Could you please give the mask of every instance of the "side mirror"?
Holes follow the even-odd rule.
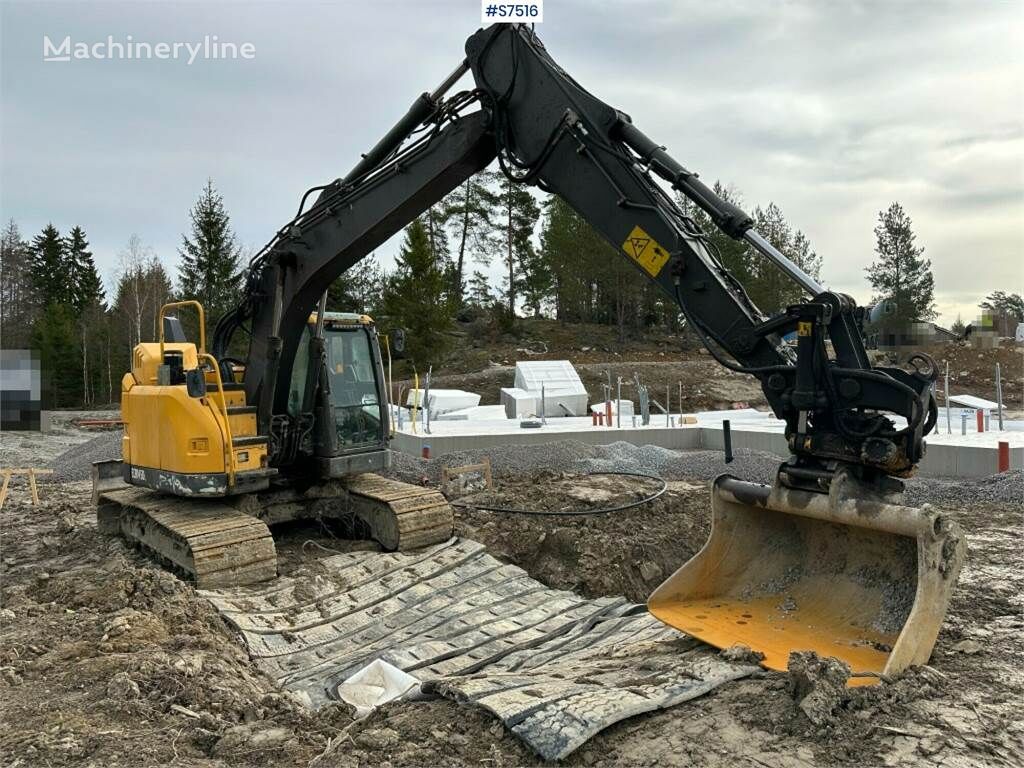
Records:
[[[203,398],[206,394],[206,381],[202,369],[196,368],[185,372],[185,382],[188,395],[193,398]]]
[[[398,359],[404,358],[406,349],[406,331],[402,328],[395,328],[390,333],[390,349],[393,356]]]

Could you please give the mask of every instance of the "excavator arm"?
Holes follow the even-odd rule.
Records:
[[[862,340],[863,311],[850,297],[826,290],[757,233],[748,214],[722,199],[633,124],[629,116],[592,96],[553,61],[531,28],[523,25],[496,25],[479,31],[467,40],[465,61],[432,93],[420,95],[408,112],[346,177],[315,189],[317,200],[287,224],[250,264],[245,301],[221,322],[214,334],[214,353],[222,357],[239,327],[251,334],[245,381],[249,402],[258,403],[260,425],[278,445],[287,443],[288,419],[284,414],[288,380],[304,323],[328,284],[426,209],[497,157],[507,177],[558,194],[677,305],[716,359],[730,369],[758,377],[775,416],[785,421],[787,441],[795,458],[782,469],[785,480],[793,486],[824,488],[840,464],[870,483],[910,473],[923,454],[923,437],[933,426],[937,410],[931,392],[936,366],[921,355],[913,372],[870,366]],[[702,209],[729,236],[746,242],[791,277],[809,294],[807,301],[766,319],[717,257],[712,243],[666,190],[668,186]],[[444,98],[465,71],[471,71],[476,88]],[[795,351],[781,339],[794,331],[798,336]]]

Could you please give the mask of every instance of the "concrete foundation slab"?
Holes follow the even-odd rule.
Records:
[[[782,422],[769,413],[751,409],[674,414],[676,426],[665,426],[663,417],[657,414],[647,426],[622,419],[622,426],[594,426],[590,417],[550,419],[542,428],[522,429],[517,420],[499,419],[440,421],[431,424],[431,434],[413,434],[408,427],[397,431],[392,440],[392,448],[416,456],[422,455],[423,445],[429,445],[431,457],[466,450],[482,450],[499,445],[536,445],[558,440],[573,440],[594,445],[603,445],[623,441],[640,446],[651,445],[677,450],[707,449],[723,451],[722,420],[730,420],[733,448],[768,452],[784,458],[789,455]],[[919,476],[981,477],[996,474],[998,470],[998,443],[1009,443],[1010,469],[1024,469],[1024,432],[1012,431],[978,433],[972,430],[967,435],[934,433],[926,438],[926,453],[918,469]],[[696,418],[696,424],[683,424],[684,417]]]

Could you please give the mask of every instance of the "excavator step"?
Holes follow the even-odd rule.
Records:
[[[235,441],[241,438],[257,436],[257,410],[256,406],[234,405],[228,405],[227,414],[230,430]]]
[[[252,436],[233,436],[232,441],[232,446],[235,448],[256,446],[257,445],[263,445],[268,443],[268,437],[264,435],[254,435]]]

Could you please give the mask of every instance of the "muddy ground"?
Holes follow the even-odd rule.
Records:
[[[223,620],[187,585],[116,540],[99,537],[86,483],[49,484],[41,487],[42,506],[30,506],[24,487],[16,487],[0,515],[0,575],[3,607],[0,622],[0,762],[4,766],[174,765],[192,766],[537,765],[537,758],[487,714],[447,700],[393,704],[356,724],[342,705],[312,713],[257,672]],[[970,555],[929,667],[848,696],[830,721],[815,726],[794,703],[785,674],[763,673],[673,709],[624,721],[606,730],[564,761],[569,765],[734,766],[891,765],[1024,766],[1020,708],[1024,659],[1020,553],[1021,504],[981,503],[955,513],[969,535]],[[461,509],[457,532],[484,542],[495,555],[519,564],[543,582],[589,595],[624,594],[639,601],[703,542],[708,530],[708,499],[702,478],[674,481],[655,503],[607,516],[533,517]],[[587,481],[579,494],[565,476],[540,470],[514,481],[502,475],[491,500],[521,506],[609,505],[633,499],[639,491],[628,483]],[[337,541],[326,528],[290,525],[278,534],[284,572],[303,573],[329,551],[373,545]],[[932,493],[927,482],[914,489],[918,497]]]

